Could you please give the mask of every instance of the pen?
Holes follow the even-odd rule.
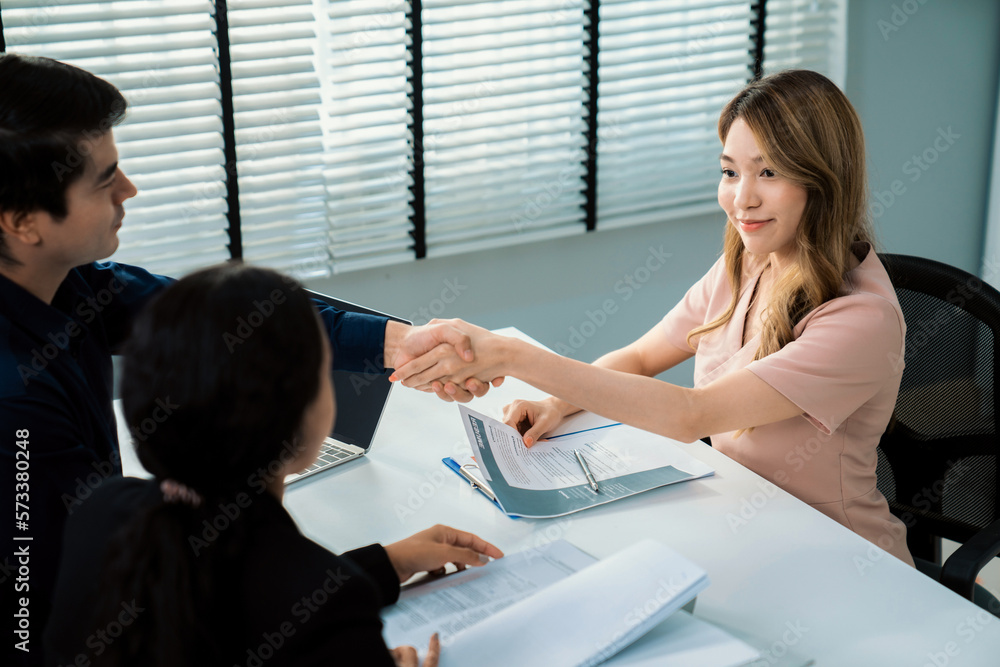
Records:
[[[474,488],[478,490],[488,497],[492,502],[497,502],[495,494],[488,488],[484,486],[470,473],[463,467],[459,467],[457,470],[470,484]]]
[[[596,480],[582,454],[579,450],[574,449],[573,452],[583,471],[591,488],[596,493],[600,491]]]

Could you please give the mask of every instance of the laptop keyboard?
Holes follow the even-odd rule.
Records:
[[[286,484],[293,482],[326,469],[355,458],[359,458],[361,455],[358,451],[348,449],[341,444],[328,438],[321,446],[319,455],[314,463],[302,471],[296,474],[291,474],[286,477]]]

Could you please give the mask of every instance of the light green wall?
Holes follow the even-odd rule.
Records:
[[[862,118],[867,139],[874,214],[884,247],[888,251],[930,257],[977,273],[980,265],[1000,67],[1000,4],[994,0],[855,0],[849,4],[848,27],[849,43],[846,91]],[[892,194],[893,183],[901,194]]]
[[[877,228],[887,251],[929,256],[975,272],[979,264],[1000,61],[1000,4],[991,0],[853,1],[849,5],[847,92],[861,114],[868,140],[873,192],[891,191],[893,180],[900,180],[895,199],[877,219]],[[651,327],[711,265],[721,248],[721,216],[604,232],[523,247],[515,247],[358,272],[310,283],[311,287],[418,320],[424,319],[419,310],[445,317],[461,317],[490,328],[514,325],[551,347],[567,346],[575,357],[586,361],[627,343]],[[913,183],[911,157],[933,146],[940,127],[945,133],[949,127],[960,137]],[[626,301],[623,279],[644,265],[653,247],[673,255]],[[892,21],[893,5],[919,8],[884,39],[878,20]],[[591,332],[588,313],[597,313],[609,298],[614,312],[589,338],[574,337],[571,331]],[[664,374],[665,379],[690,385],[691,364]]]

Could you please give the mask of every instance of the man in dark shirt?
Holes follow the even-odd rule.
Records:
[[[0,486],[7,515],[0,523],[0,593],[3,603],[3,664],[41,664],[41,635],[49,610],[65,520],[107,478],[121,474],[117,432],[112,406],[112,354],[125,342],[134,315],[172,279],[129,265],[97,261],[110,256],[118,248],[117,232],[124,222],[124,201],[137,194],[135,186],[120,169],[112,129],[125,116],[126,102],[116,87],[84,71],[49,59],[0,54]],[[472,356],[468,336],[445,324],[410,327],[384,318],[343,312],[324,306],[319,312],[330,334],[336,368],[352,369],[391,368],[442,344],[452,344],[457,355]],[[484,393],[488,387],[471,379],[466,388],[450,387],[452,397],[462,401]],[[167,395],[149,418],[150,428],[170,415],[175,406]]]

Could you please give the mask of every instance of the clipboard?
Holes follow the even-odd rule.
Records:
[[[714,475],[714,469],[684,451],[682,444],[665,437],[584,413],[565,421],[560,429],[539,443],[539,447],[524,452],[523,437],[516,428],[459,404],[460,413],[481,476],[497,499],[497,503],[506,514],[523,518],[554,518],[602,505],[668,485]],[[600,493],[596,493],[589,481],[584,482],[579,463],[574,454],[576,449],[586,452],[589,466],[600,484]]]
[[[473,462],[462,464],[451,457],[446,457],[441,460],[445,465],[491,502],[507,516],[513,519],[521,519],[521,515],[511,514],[504,511],[493,492],[485,482],[472,471],[480,471],[477,463]],[[553,440],[586,432],[600,430],[622,425],[620,422],[612,422],[599,418],[595,421],[596,416],[585,413],[576,418],[571,418],[560,427],[570,427],[560,432],[559,428],[555,429],[555,434],[542,440]],[[468,457],[470,461],[475,461],[473,457]],[[599,425],[590,425],[595,423]]]
[[[467,469],[474,468],[478,470],[478,466],[474,463],[462,464],[450,457],[446,457],[441,460],[446,466],[458,475],[499,509],[503,512],[503,510],[492,491],[487,485]],[[516,519],[521,517],[504,513],[511,518]]]

